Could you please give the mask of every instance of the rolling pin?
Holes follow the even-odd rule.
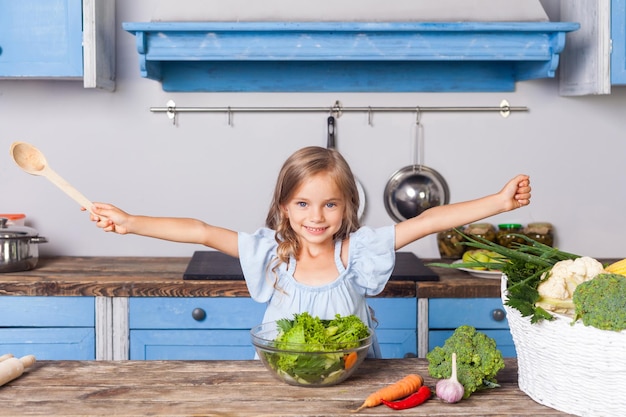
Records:
[[[34,364],[36,359],[34,355],[30,355],[24,356],[18,359],[14,357],[10,354],[6,354],[0,358],[7,358],[1,361],[0,362],[0,386],[20,376],[24,372],[25,368],[27,368]]]
[[[0,362],[1,362],[7,359],[14,357],[14,355],[10,353],[6,353],[8,354],[5,354],[1,356],[0,357]]]

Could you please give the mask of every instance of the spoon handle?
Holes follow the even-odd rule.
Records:
[[[64,179],[54,171],[51,168],[47,167],[42,174],[44,176],[79,204],[86,209],[91,212],[93,204],[90,200],[81,193]]]

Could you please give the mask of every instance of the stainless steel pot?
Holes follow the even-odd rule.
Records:
[[[23,271],[33,269],[36,265],[38,261],[38,244],[47,242],[46,237],[40,237],[35,229],[28,227],[7,225],[8,219],[4,218],[0,218],[0,273]]]
[[[394,221],[399,222],[415,217],[432,207],[449,203],[449,188],[444,178],[438,172],[431,168],[423,165],[423,127],[417,118],[414,147],[414,164],[402,168],[391,175],[384,190],[384,202],[387,213]]]

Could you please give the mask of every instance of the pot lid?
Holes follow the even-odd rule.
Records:
[[[34,237],[38,236],[38,232],[34,229],[29,227],[23,226],[16,226],[7,224],[8,220],[7,218],[0,218],[0,239],[4,239]]]

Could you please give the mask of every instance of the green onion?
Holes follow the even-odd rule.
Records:
[[[514,248],[508,248],[478,236],[469,236],[456,229],[461,236],[467,241],[460,243],[469,247],[488,250],[496,253],[506,258],[503,263],[482,263],[478,262],[452,263],[431,263],[427,266],[447,268],[462,268],[485,267],[489,269],[500,269],[507,277],[507,305],[519,310],[523,316],[531,316],[532,323],[545,319],[552,319],[552,315],[542,308],[535,305],[539,297],[537,288],[547,273],[557,262],[569,259],[575,259],[581,256],[569,253],[533,240],[523,234],[512,234],[522,239],[527,243],[514,243]]]

